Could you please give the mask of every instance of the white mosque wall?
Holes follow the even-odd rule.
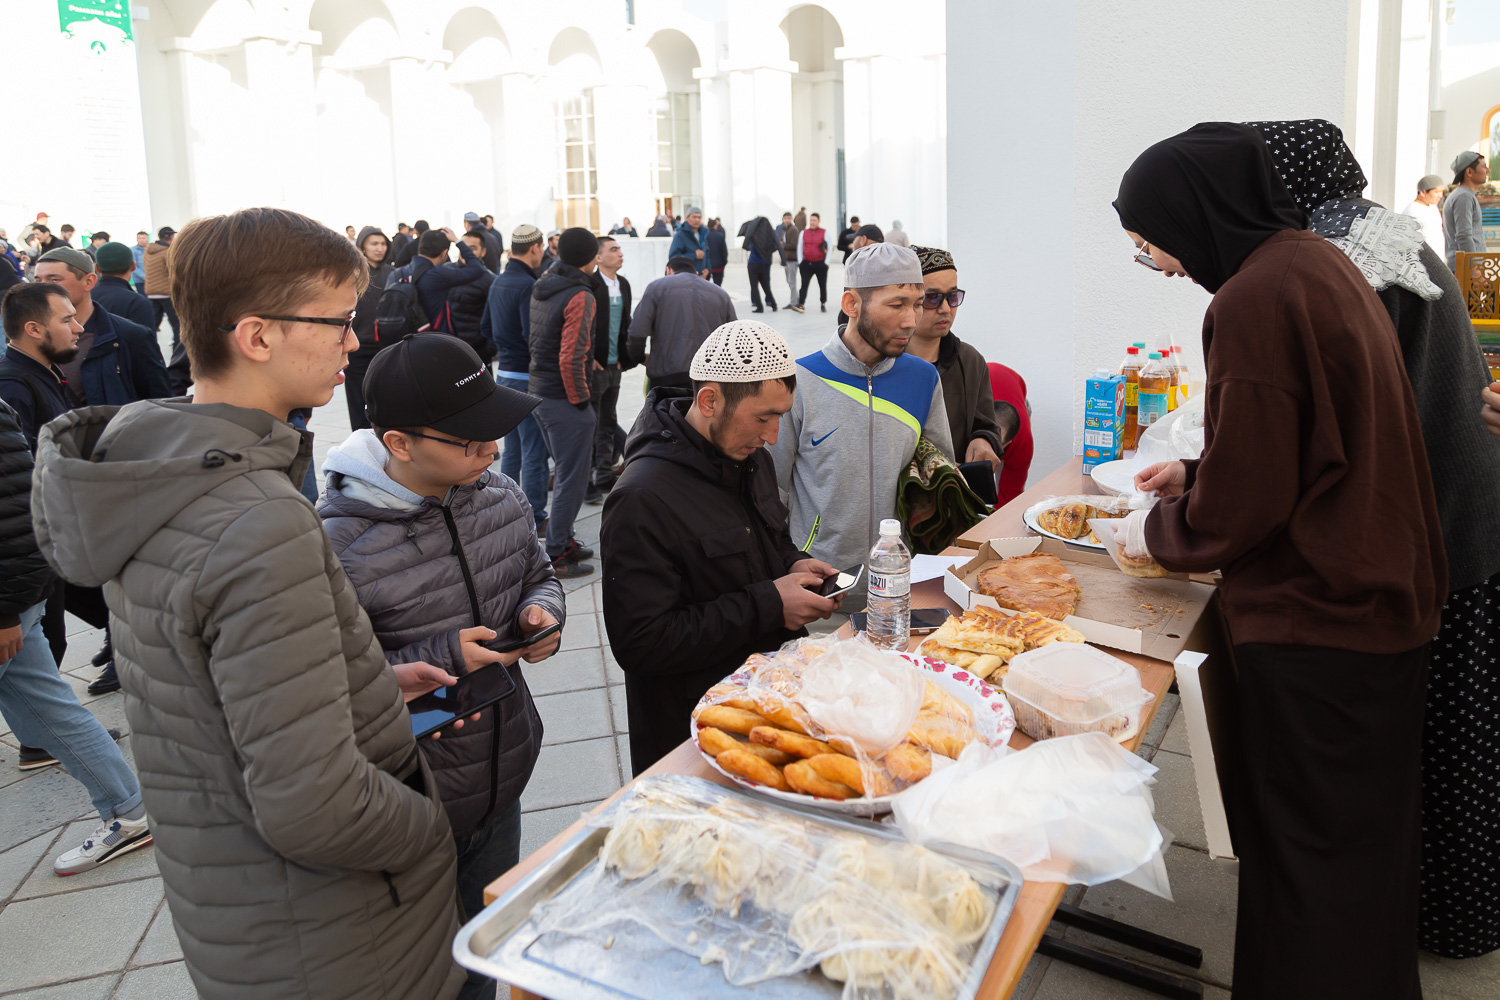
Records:
[[[962,136],[948,162],[949,231],[962,285],[969,292],[954,330],[989,357],[1016,368],[1028,382],[1036,441],[1035,473],[1046,474],[1082,445],[1082,382],[1098,367],[1116,368],[1130,341],[1183,344],[1196,377],[1202,377],[1201,324],[1210,296],[1186,279],[1167,279],[1130,262],[1131,246],[1111,205],[1124,171],[1145,147],[1203,121],[1320,117],[1342,124],[1346,106],[1347,7],[1342,1],[1266,0],[1253,4],[1195,0],[1159,0],[1148,19],[1130,0],[1077,0],[1045,9],[1017,0],[949,0],[947,50],[949,134]]]
[[[97,207],[80,195],[56,194],[45,208],[57,217],[68,209],[133,232],[257,203],[304,210],[333,226],[393,225],[421,218],[458,228],[463,211],[492,212],[503,229],[527,221],[552,229],[562,188],[555,102],[568,93],[593,91],[596,196],[601,231],[627,214],[644,234],[655,210],[656,101],[667,92],[686,94],[690,110],[689,187],[673,193],[676,213],[696,202],[732,230],[751,216],[815,205],[830,227],[837,221],[837,147],[844,146],[848,211],[887,227],[893,217],[934,243],[946,236],[943,0],[825,0],[820,4],[723,0],[636,0],[633,26],[618,0],[521,5],[494,0],[148,0],[133,5],[140,136],[131,158],[135,192],[117,206]],[[55,29],[55,7],[10,5],[0,19],[0,51],[5,64],[26,64],[31,38]],[[47,190],[43,177],[31,177],[25,197],[5,192],[4,221],[13,229]]]

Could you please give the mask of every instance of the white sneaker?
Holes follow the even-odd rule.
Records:
[[[54,862],[54,872],[60,876],[72,875],[93,869],[121,855],[150,844],[153,838],[146,817],[136,820],[115,819],[99,827],[78,847],[68,851],[57,857]]]

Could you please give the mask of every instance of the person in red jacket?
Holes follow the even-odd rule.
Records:
[[[803,312],[811,280],[815,276],[819,287],[821,311],[826,312],[828,264],[826,259],[828,247],[827,233],[821,226],[820,217],[816,212],[808,217],[808,226],[800,234],[797,258],[802,280],[798,302],[795,307],[798,312]]]
[[[1034,449],[1030,411],[1027,401],[1027,389],[1025,381],[1019,373],[999,362],[988,362],[988,367],[994,403],[1008,403],[1018,424],[1004,453],[997,486],[998,505],[1004,505],[1024,492]]]
[[[1422,796],[1420,764],[1429,649],[1446,595],[1446,558],[1425,446],[1396,331],[1382,302],[1343,251],[1314,233],[1278,174],[1262,134],[1242,124],[1206,123],[1148,148],[1125,173],[1115,207],[1143,265],[1168,275],[1187,275],[1213,295],[1202,329],[1206,377],[1205,444],[1200,460],[1154,464],[1137,475],[1136,488],[1163,498],[1149,511],[1135,511],[1120,526],[1127,556],[1151,556],[1168,571],[1223,571],[1219,596],[1237,664],[1238,775],[1231,785],[1231,830],[1241,867],[1233,981],[1235,1000],[1347,997],[1420,1000],[1417,948]]]

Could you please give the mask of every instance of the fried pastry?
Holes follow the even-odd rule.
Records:
[[[894,778],[909,784],[920,781],[930,775],[932,767],[930,750],[907,743],[902,743],[887,753],[883,760],[886,767]]]
[[[751,742],[770,747],[804,758],[821,754],[838,752],[827,743],[801,734],[779,729],[768,725],[760,725],[749,731],[749,737]]]
[[[770,747],[752,743],[743,743],[735,739],[723,731],[713,727],[705,727],[698,732],[698,744],[703,751],[716,758],[720,754],[729,750],[743,750],[756,755],[774,765],[779,766],[797,758],[784,752]]]
[[[767,719],[754,712],[718,705],[704,707],[696,716],[696,720],[700,725],[715,727],[730,733],[749,734],[755,727],[767,725]]]
[[[825,779],[847,785],[861,795],[875,797],[893,794],[896,789],[892,777],[881,764],[865,763],[843,754],[823,754],[808,758],[806,762],[815,772]]]
[[[793,790],[805,794],[842,800],[858,797],[858,793],[853,789],[841,783],[828,780],[819,775],[804,759],[787,764],[783,776]]]
[[[957,758],[965,746],[979,738],[974,729],[957,721],[934,715],[919,715],[908,734],[908,742],[923,747],[951,758]]]
[[[1003,606],[1019,611],[1031,611],[1060,621],[1074,612],[1081,595],[1081,589],[1076,579],[1066,569],[1056,556],[1046,553],[1034,553],[1003,560],[980,571],[977,580],[977,589]]]
[[[754,782],[784,791],[790,790],[781,770],[769,762],[745,749],[730,749],[719,754],[715,759],[719,766],[730,772]]]
[[[1086,531],[1089,506],[1081,502],[1071,502],[1042,511],[1037,517],[1037,524],[1045,531],[1066,539],[1076,539]]]

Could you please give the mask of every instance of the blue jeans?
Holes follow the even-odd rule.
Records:
[[[45,605],[39,602],[21,615],[23,647],[14,657],[0,665],[0,709],[21,744],[43,748],[63,764],[68,773],[84,785],[103,822],[136,810],[142,802],[138,781],[103,725],[79,702],[71,687],[62,678],[40,625]]]
[[[512,432],[504,437],[501,454],[501,473],[520,485],[531,507],[538,527],[547,519],[548,483],[548,449],[534,416],[528,414]],[[523,392],[528,391],[528,380],[498,377],[496,384]]]
[[[484,907],[483,888],[520,862],[521,807],[518,800],[514,806],[488,827],[479,830],[456,843],[458,856],[457,883],[466,921],[479,914]],[[497,994],[496,982],[483,975],[471,971],[459,995],[459,1000],[494,1000]]]

